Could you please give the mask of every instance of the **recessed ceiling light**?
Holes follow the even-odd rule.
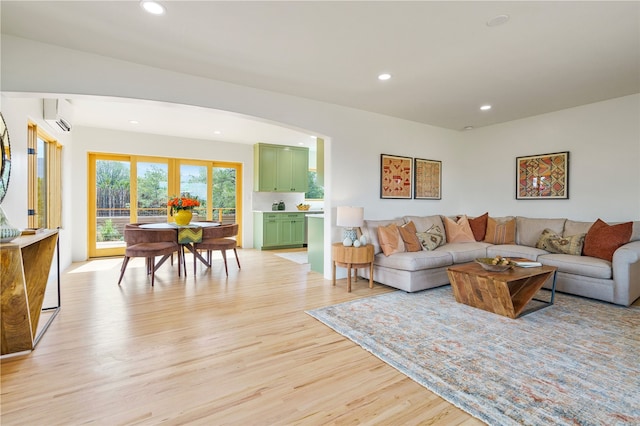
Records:
[[[156,15],[160,15],[164,14],[166,10],[164,6],[159,3],[155,1],[149,0],[142,0],[140,3],[141,7],[146,11],[152,14]]]
[[[391,75],[387,73],[383,73],[383,74],[378,75],[378,79],[382,81],[389,80],[391,77]]]
[[[129,120],[129,123],[135,125],[139,124],[139,121],[135,120]]]
[[[491,109],[493,107],[490,105],[482,105],[480,108],[481,110],[486,111]]]
[[[509,15],[503,14],[492,17],[486,23],[487,26],[492,27],[498,26],[503,24],[507,22],[510,18]]]
[[[475,128],[472,126],[466,126],[465,125],[464,130],[472,130]]]
[[[303,142],[299,142],[298,145],[302,146],[305,144]]]
[[[221,133],[221,131],[217,130],[213,132],[215,133],[213,134],[220,135]]]
[[[317,136],[311,135],[310,138],[316,140],[317,138]]]

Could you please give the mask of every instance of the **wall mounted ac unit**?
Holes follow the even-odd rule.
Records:
[[[55,129],[63,132],[67,132],[71,131],[72,127],[71,119],[72,115],[72,106],[66,99],[43,99],[43,114],[45,121],[51,125]]]

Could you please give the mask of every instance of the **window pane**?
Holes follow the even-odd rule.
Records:
[[[46,168],[47,162],[47,157],[45,143],[41,138],[38,138],[36,151],[37,153],[37,208],[38,228],[47,228],[48,223],[47,218],[48,213],[47,210],[47,172]]]
[[[314,170],[308,170],[308,190],[305,194],[305,199],[323,199],[324,195],[324,187],[317,185],[317,172]]]
[[[213,220],[223,223],[236,223],[236,168],[214,167],[213,172],[212,198],[213,202]]]
[[[167,221],[167,203],[168,195],[167,191],[168,185],[168,165],[160,163],[137,162],[137,200],[138,206],[137,210],[138,222],[149,222],[154,223]]]
[[[126,161],[96,160],[96,228],[97,248],[124,247],[123,237],[125,224],[130,223],[130,163]]]
[[[200,202],[200,207],[194,208],[193,211],[193,220],[206,220],[207,182],[207,166],[185,165],[180,165],[180,195],[182,196],[197,197]]]

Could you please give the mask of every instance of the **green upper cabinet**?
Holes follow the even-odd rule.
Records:
[[[254,174],[255,178],[254,187],[257,191],[270,192],[306,192],[308,188],[309,152],[308,148],[265,144],[256,144],[254,147]]]

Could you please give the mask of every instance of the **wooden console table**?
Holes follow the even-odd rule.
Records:
[[[369,244],[364,246],[359,247],[345,246],[341,243],[334,243],[332,246],[332,258],[333,284],[335,287],[336,281],[336,266],[347,267],[347,288],[349,293],[351,290],[351,269],[354,268],[356,273],[356,281],[357,279],[357,268],[369,267],[369,287],[373,289],[373,268],[374,254],[373,245]]]
[[[9,243],[0,243],[1,315],[0,339],[1,343],[1,355],[9,354],[23,351],[33,350],[53,319],[60,309],[59,294],[59,275],[58,279],[58,306],[44,309],[54,311],[45,326],[38,332],[38,323],[42,312],[45,292],[52,263],[58,240],[58,230],[44,230],[33,235],[21,236]]]

